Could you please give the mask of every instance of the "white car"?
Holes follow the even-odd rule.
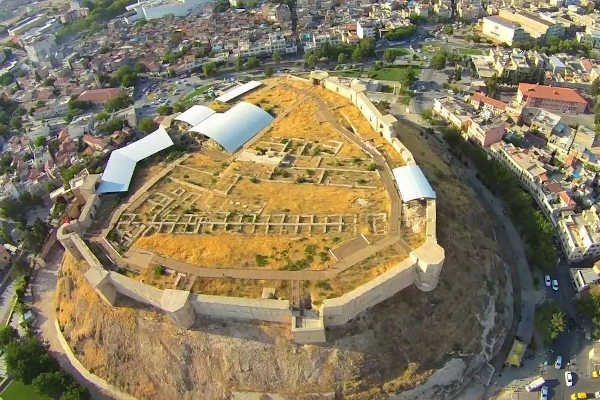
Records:
[[[562,356],[560,355],[558,356],[557,357],[554,365],[555,369],[561,369],[562,365]]]
[[[552,288],[556,293],[559,289],[559,285],[557,280],[555,278],[552,282]]]
[[[551,280],[550,275],[545,275],[544,282],[545,282],[545,286],[549,288],[550,286],[551,288]]]
[[[549,390],[547,386],[542,386],[540,394],[540,400],[548,400],[548,398]]]
[[[600,399],[600,391],[594,393],[594,397],[597,399]]]
[[[573,386],[573,375],[571,371],[565,371],[565,383],[567,387],[569,387]]]

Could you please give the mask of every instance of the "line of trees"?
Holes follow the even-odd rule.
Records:
[[[385,39],[392,41],[400,41],[412,36],[416,33],[417,29],[416,25],[408,25],[406,26],[399,27],[389,32],[384,35]]]
[[[491,192],[502,198],[508,209],[512,220],[519,231],[526,245],[527,257],[530,264],[535,265],[545,271],[552,271],[556,265],[558,254],[553,242],[554,228],[552,224],[538,208],[536,203],[532,196],[521,187],[519,181],[509,169],[494,159],[488,159],[488,154],[480,148],[462,139],[458,130],[454,128],[445,128],[444,138],[459,158],[464,155],[477,167],[477,176]]]
[[[12,377],[28,385],[32,385],[40,394],[59,400],[86,400],[90,398],[88,390],[75,382],[71,376],[61,371],[56,361],[50,357],[46,348],[37,338],[18,338],[16,333],[9,325],[0,329],[0,346],[5,350],[7,371]]]
[[[374,55],[375,47],[375,39],[371,38],[363,38],[356,45],[346,44],[332,44],[326,43],[314,50],[305,53],[305,61],[310,66],[316,65],[319,60],[326,57],[330,62],[337,62],[342,65],[346,60],[351,59],[356,62],[362,61],[366,58]]]

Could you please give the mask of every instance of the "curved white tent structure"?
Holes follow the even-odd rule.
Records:
[[[199,124],[190,129],[190,131],[200,133],[213,139],[229,152],[235,152],[269,124],[274,119],[271,115],[255,105],[245,102],[240,102],[225,113],[216,113],[207,118]]]
[[[230,101],[262,85],[262,82],[258,81],[251,81],[241,85],[237,86],[230,89],[225,92],[220,96],[216,98],[217,101],[225,103]]]
[[[176,117],[175,120],[184,122],[192,126],[198,125],[203,121],[215,113],[215,111],[205,106],[195,105],[190,108]]]
[[[96,192],[100,194],[104,193],[119,192],[127,191],[135,169],[136,163],[152,155],[173,145],[173,141],[161,126],[157,130],[143,138],[122,148],[112,151],[109,160],[101,178],[99,185]]]
[[[436,194],[418,165],[408,165],[393,169],[393,173],[403,202],[406,202],[417,199],[436,199]]]

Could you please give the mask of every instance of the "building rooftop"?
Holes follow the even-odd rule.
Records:
[[[573,102],[587,104],[587,100],[581,96],[578,92],[573,89],[568,88],[548,86],[536,84],[520,83],[519,86],[519,91],[524,95],[529,97],[546,99],[565,102]]]

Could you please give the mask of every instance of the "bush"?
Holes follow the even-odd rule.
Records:
[[[138,125],[138,129],[145,133],[149,134],[150,133],[156,130],[158,126],[157,125],[153,120],[153,119],[149,117],[146,117],[142,119]]]

